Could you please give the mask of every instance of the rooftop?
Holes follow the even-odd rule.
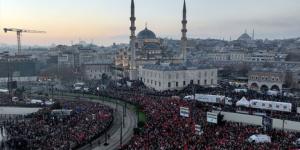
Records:
[[[215,67],[207,65],[200,65],[184,64],[148,64],[143,66],[143,69],[155,70],[162,71],[173,71],[188,70],[192,70],[209,69],[215,69]]]

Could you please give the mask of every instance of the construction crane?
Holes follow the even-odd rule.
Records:
[[[22,29],[12,28],[5,28],[3,29],[6,34],[8,31],[12,32],[16,32],[17,34],[18,50],[18,54],[21,54],[21,35],[23,32],[26,33],[46,33],[45,31],[41,31],[29,30]]]

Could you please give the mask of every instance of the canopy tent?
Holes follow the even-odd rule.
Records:
[[[249,143],[250,142],[259,143],[271,143],[271,137],[267,135],[259,134],[257,135],[253,135],[248,138]]]
[[[300,138],[296,140],[295,143],[297,146],[300,146]]]
[[[236,107],[237,106],[249,107],[250,106],[250,102],[244,97],[236,103]]]

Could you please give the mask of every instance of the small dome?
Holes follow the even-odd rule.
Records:
[[[145,29],[138,33],[138,34],[137,38],[140,39],[156,39],[156,37],[155,33],[150,30],[149,31],[146,27]]]
[[[246,33],[243,34],[237,39],[243,41],[247,41],[253,39]]]

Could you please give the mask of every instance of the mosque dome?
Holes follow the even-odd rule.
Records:
[[[247,33],[245,33],[241,35],[238,39],[238,40],[243,41],[248,41],[252,39]]]
[[[146,28],[138,33],[137,38],[140,39],[156,39],[156,37],[155,33],[148,29],[147,30],[147,26]]]

